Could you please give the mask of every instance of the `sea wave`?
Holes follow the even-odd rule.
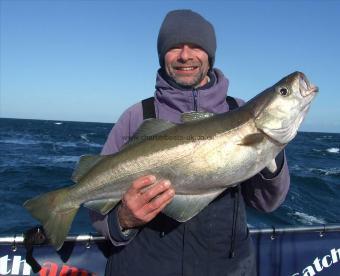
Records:
[[[44,161],[48,161],[54,164],[59,163],[73,162],[78,162],[79,158],[79,156],[41,156],[37,159]]]
[[[336,176],[340,175],[340,168],[329,168],[325,169],[317,168],[310,168],[309,171],[314,172],[320,175],[329,176]]]
[[[102,144],[94,143],[86,143],[87,145],[91,147],[101,148],[104,146]]]
[[[79,146],[80,145],[76,142],[54,142],[53,144],[59,147],[67,148],[68,147],[75,148]]]
[[[96,133],[82,133],[84,134],[80,134],[80,137],[83,141],[82,142],[87,145],[91,147],[98,147],[100,148],[104,145],[97,143],[96,143],[90,140],[92,139],[88,137],[92,135],[96,135]]]
[[[12,139],[2,139],[1,138],[0,143],[6,144],[10,144],[27,145],[32,145],[41,144],[42,142],[40,141],[28,139],[20,139],[14,138]]]
[[[86,134],[82,134],[80,135],[81,139],[85,140],[86,142],[90,142],[90,141],[87,136],[89,135],[85,133]]]
[[[297,164],[295,164],[291,166],[288,168],[292,171],[298,172],[303,170],[303,168]]]
[[[328,147],[327,152],[332,153],[339,153],[340,151],[340,149],[338,148],[329,148]]]
[[[321,152],[323,150],[318,149],[314,149],[313,147],[312,151],[317,152]]]
[[[315,140],[319,140],[317,141],[324,140],[328,140],[333,139],[333,136],[331,135],[323,135],[323,136],[315,138]]]
[[[41,137],[36,137],[32,136],[24,138],[12,138],[0,139],[0,144],[5,144],[22,145],[26,146],[27,145],[51,145],[60,147],[65,148],[76,148],[80,146],[85,146],[97,148],[101,148],[103,145],[98,143],[92,142],[88,139],[86,134],[81,134],[83,135],[80,135],[82,140],[76,141],[53,141],[49,136],[49,140],[42,140]]]
[[[321,218],[318,218],[314,216],[306,214],[306,213],[296,211],[296,212],[290,214],[292,217],[303,224],[309,225],[318,224],[325,224],[327,223],[325,219]]]
[[[15,138],[11,139],[4,139],[0,140],[0,143],[8,144],[25,145],[42,145],[51,144],[62,147],[76,147],[78,146],[77,143],[73,142],[57,142],[45,140],[41,140],[25,139],[18,139]]]

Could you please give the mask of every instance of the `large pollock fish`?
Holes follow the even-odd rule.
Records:
[[[42,223],[48,238],[56,249],[61,249],[77,210],[82,205],[106,215],[120,200],[133,181],[140,176],[152,174],[158,178],[169,179],[176,191],[173,201],[162,211],[167,215],[180,222],[187,221],[198,213],[228,187],[234,186],[258,173],[266,166],[271,167],[273,158],[296,136],[299,127],[305,116],[318,89],[309,82],[303,73],[295,72],[282,79],[278,83],[264,91],[236,110],[221,114],[201,113],[195,112],[182,114],[183,123],[178,125],[158,119],[149,119],[145,121],[127,145],[118,153],[105,156],[82,156],[72,178],[75,185],[47,193],[26,201],[24,205],[34,218]]]

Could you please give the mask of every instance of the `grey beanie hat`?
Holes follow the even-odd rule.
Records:
[[[191,43],[197,45],[203,49],[209,55],[210,68],[213,67],[216,49],[216,38],[214,29],[211,23],[209,22],[200,15],[190,10],[176,10],[168,12],[160,28],[157,43],[157,47],[159,59],[159,63],[162,68],[164,65],[164,57],[167,51],[177,44],[186,43]]]

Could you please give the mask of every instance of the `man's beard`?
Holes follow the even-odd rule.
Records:
[[[175,62],[166,68],[167,73],[169,77],[173,79],[174,82],[183,87],[188,88],[194,88],[198,87],[205,78],[208,72],[209,68],[209,66],[205,66],[204,64],[196,62],[187,62],[185,63]],[[175,71],[181,71],[181,68],[190,68],[188,67],[192,67],[194,68],[193,73],[187,72],[187,74],[178,72],[178,73]]]
[[[172,72],[170,73],[170,77],[179,85],[183,87],[190,88],[194,88],[198,86],[202,82],[205,77],[206,74],[204,72],[200,71],[199,73],[190,77],[190,79],[188,78],[183,78],[182,76],[178,76],[178,75]]]

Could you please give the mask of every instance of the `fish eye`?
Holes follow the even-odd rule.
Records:
[[[290,94],[289,90],[285,87],[280,87],[279,90],[280,95],[284,96],[288,96]]]

